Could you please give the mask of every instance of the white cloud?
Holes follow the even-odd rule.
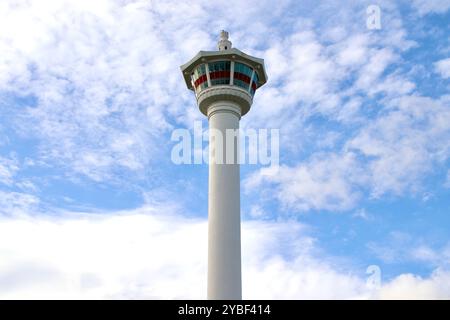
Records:
[[[302,124],[306,118],[316,112],[331,113],[339,103],[338,84],[345,76],[344,71],[328,54],[327,47],[321,43],[315,30],[309,25],[297,25],[290,35],[285,35],[270,40],[266,50],[262,52],[256,52],[255,55],[264,57],[269,78],[269,82],[256,94],[254,103],[255,107],[251,111],[251,117],[245,117],[241,120],[244,126],[282,128],[288,133],[289,141],[283,141],[287,143],[298,142],[301,135]]]
[[[368,191],[368,197],[379,198],[387,194],[401,196],[406,193],[417,194],[424,190],[422,182],[433,167],[444,165],[450,155],[450,114],[448,96],[435,100],[427,97],[415,96],[403,96],[387,101],[383,113],[355,132],[354,136],[345,142],[341,152],[315,153],[309,158],[296,165],[282,166],[279,173],[267,174],[267,168],[248,175],[245,182],[248,191],[257,187],[275,188],[274,196],[284,205],[302,211],[314,209],[338,211],[352,209],[358,202],[363,192]],[[320,141],[316,139],[316,145],[320,145]]]
[[[447,172],[446,180],[444,184],[444,187],[449,188],[450,188],[450,168]]]
[[[61,217],[23,217],[19,219],[1,218],[0,231],[0,296],[4,298],[204,298],[206,286],[206,224],[204,220],[185,219],[161,208],[144,208],[134,211],[107,215],[71,214]],[[319,263],[309,256],[312,244],[310,239],[302,234],[302,227],[297,223],[268,223],[250,222],[243,225],[244,283],[244,296],[252,297],[282,298],[288,293],[294,296],[300,294],[305,297],[332,296],[338,291],[330,290],[327,294],[327,289],[339,285],[348,287],[341,293],[345,296],[357,294],[359,281],[355,278],[348,284],[346,276],[341,276],[324,264]],[[289,255],[294,256],[295,262],[289,262],[292,258],[284,258],[279,254],[290,248]],[[291,275],[299,278],[292,283]],[[306,272],[302,273],[300,266],[305,267]],[[289,283],[290,289],[283,285]]]
[[[367,61],[368,53],[369,39],[367,35],[359,34],[346,39],[339,43],[343,48],[338,51],[337,58],[338,63],[345,66],[359,66]]]
[[[372,196],[377,197],[388,192],[399,195],[408,190],[414,192],[420,189],[421,180],[434,164],[444,162],[450,155],[449,143],[450,113],[445,99],[439,100],[415,96],[406,96],[391,101],[388,105],[388,111],[365,128],[347,144],[347,149],[360,151],[368,160],[368,172],[370,176]]]
[[[379,259],[386,263],[394,263],[404,261],[411,258],[412,247],[414,242],[410,235],[403,232],[393,231],[386,237],[382,243],[378,242],[369,242],[366,247]]]
[[[370,94],[377,93],[373,89],[374,85],[380,83],[380,77],[384,71],[387,67],[398,59],[390,48],[383,48],[381,49],[373,49],[370,53],[370,58],[367,64],[364,65],[359,71],[359,75],[357,80],[355,84],[356,88],[362,90],[366,91]]]
[[[364,220],[369,221],[373,219],[373,216],[370,214],[363,208],[364,209],[358,209],[353,215],[352,213],[352,217],[357,218],[359,218]]]
[[[160,145],[162,134],[172,127],[170,121],[188,118],[188,114],[201,114],[192,108],[186,108],[186,101],[193,105],[194,99],[183,86],[178,66],[184,62],[200,48],[209,48],[212,44],[209,35],[198,30],[198,21],[203,21],[206,4],[201,2],[187,6],[155,2],[132,2],[124,4],[111,1],[43,1],[36,3],[4,1],[0,13],[0,91],[13,92],[20,96],[36,96],[37,106],[32,105],[18,113],[13,106],[3,106],[10,109],[3,110],[23,134],[39,139],[39,156],[41,161],[63,167],[66,174],[84,175],[95,181],[111,180],[117,177],[114,170],[121,169],[142,173],[149,164],[163,154]],[[11,172],[2,164],[0,178],[4,183]]]
[[[390,282],[384,285],[380,290],[378,294],[378,298],[383,299],[449,299],[450,295],[450,273],[440,270],[436,270],[430,277],[426,279],[410,274],[404,274],[399,276]]]
[[[259,205],[252,205],[249,213],[250,217],[251,217],[255,219],[259,219],[263,218],[267,216],[267,214],[264,209]]]
[[[25,193],[15,192],[8,192],[0,190],[0,216],[9,216],[16,217],[26,215],[33,215],[39,213],[37,209],[40,202],[39,198],[33,195]]]
[[[450,78],[450,58],[448,58],[439,61],[435,63],[435,67],[437,72],[441,75],[441,77],[445,79]]]
[[[204,30],[219,30],[225,26],[231,26],[232,39],[240,49],[253,51],[258,44],[267,49],[267,62],[271,81],[277,81],[277,75],[290,74],[280,88],[268,87],[262,99],[273,103],[261,103],[261,122],[268,118],[269,112],[277,112],[276,104],[294,108],[296,102],[319,103],[325,111],[336,107],[339,97],[331,89],[342,76],[311,29],[304,30],[298,26],[292,36],[280,41],[268,26],[289,5],[288,1],[274,3],[267,0],[263,5],[250,2],[237,2],[232,9],[246,14],[231,21],[222,5],[200,1],[184,5],[159,2],[71,1],[45,1],[34,3],[8,1],[3,3],[0,30],[0,89],[22,95],[36,96],[37,105],[26,108],[24,114],[10,116],[24,134],[39,138],[39,157],[45,162],[62,166],[67,174],[73,173],[87,176],[95,181],[113,179],[116,168],[141,172],[161,153],[160,140],[174,124],[185,123],[202,116],[195,109],[193,95],[184,88],[178,67],[200,49],[215,48],[215,39]],[[248,24],[248,16],[252,16],[253,24],[258,23],[252,34],[240,32],[239,26]],[[221,18],[209,15],[208,12],[221,12]],[[13,36],[6,30],[17,30]],[[296,72],[287,72],[286,65]],[[295,128],[295,121],[290,121],[291,128]]]
[[[107,216],[85,214],[56,218],[48,217],[13,219],[2,218],[0,225],[2,242],[2,257],[0,265],[0,293],[3,298],[21,297],[26,298],[147,298],[159,298],[202,297],[203,290],[202,285],[205,270],[201,255],[206,251],[204,235],[204,221],[186,221],[167,210],[156,213],[153,209],[144,209],[140,212]]]
[[[271,188],[275,188],[276,192],[271,191],[275,197],[286,207],[302,211],[315,210],[346,210],[352,208],[355,204],[360,196],[357,190],[352,187],[356,183],[360,184],[365,178],[365,174],[361,169],[355,157],[351,152],[343,155],[329,154],[319,154],[312,158],[306,163],[293,167],[282,166],[277,172],[271,173],[264,169],[253,174],[244,181],[244,186],[247,191],[253,189],[262,184],[269,184]]]
[[[438,249],[437,248],[433,248],[426,244],[417,245],[411,248],[409,255],[411,259],[417,261],[424,262],[436,267],[446,267],[450,266],[450,243],[447,244]]]
[[[180,116],[188,111],[184,107],[188,92],[183,88],[178,66],[184,62],[186,54],[194,54],[198,47],[208,47],[209,36],[192,31],[196,26],[181,29],[174,26],[174,21],[181,23],[173,10],[164,9],[164,5],[146,1],[125,3],[110,1],[45,1],[38,3],[3,2],[0,17],[0,90],[14,93],[19,96],[35,96],[37,103],[18,113],[10,105],[10,117],[23,134],[40,139],[39,149],[40,159],[63,167],[67,174],[73,173],[85,175],[96,181],[114,178],[113,171],[118,168],[141,173],[147,164],[156,160],[160,147],[155,146],[161,134],[171,128],[171,116]],[[185,11],[183,22],[190,18],[199,21],[204,9],[193,10],[194,6]]]
[[[281,145],[289,151],[299,151],[309,129],[311,140],[317,130],[306,127],[305,120],[319,113],[331,119],[349,123],[353,119],[361,119],[361,99],[358,94],[369,95],[384,93],[394,96],[411,92],[415,85],[397,73],[384,74],[387,68],[398,61],[398,52],[404,45],[406,35],[402,26],[396,19],[388,18],[389,26],[380,37],[360,30],[356,24],[347,18],[365,6],[357,3],[344,8],[337,3],[320,5],[314,15],[320,15],[320,26],[315,26],[313,17],[300,17],[287,36],[268,26],[289,6],[288,1],[274,3],[269,1],[257,5],[253,2],[238,2],[232,9],[244,13],[231,22],[227,9],[208,1],[200,1],[184,5],[161,2],[67,1],[45,1],[34,3],[7,1],[2,3],[0,33],[0,89],[37,97],[37,105],[26,108],[24,114],[15,114],[12,119],[24,134],[40,138],[39,155],[41,161],[62,166],[67,174],[84,175],[95,181],[114,180],[118,169],[141,173],[165,154],[161,148],[161,140],[174,125],[190,125],[190,121],[201,116],[195,107],[194,96],[184,88],[178,67],[200,49],[215,48],[215,39],[207,31],[232,26],[232,40],[240,49],[265,58],[270,81],[256,96],[257,111],[252,111],[251,116],[243,119],[243,125],[283,128]],[[242,33],[239,26],[247,26],[249,15],[259,27]],[[335,18],[324,22],[321,9]],[[386,19],[396,12],[387,4]],[[354,82],[350,90],[342,90],[342,84]],[[212,16],[207,12],[220,12],[220,17]],[[379,42],[389,38],[396,41]],[[13,35],[7,30],[18,30]],[[334,36],[326,38],[329,31]]]
[[[0,184],[10,185],[12,184],[14,180],[13,178],[15,174],[19,169],[18,164],[16,159],[3,157],[0,154]]]
[[[450,0],[414,0],[412,3],[420,15],[424,15],[430,13],[436,13],[441,14],[446,12],[450,7]]]
[[[252,111],[249,125],[260,126],[282,127],[288,132],[291,140],[297,142],[303,139],[302,127],[307,119],[318,114],[334,120],[341,111],[345,100],[354,100],[359,98],[359,94],[373,96],[378,93],[396,96],[410,92],[415,88],[415,84],[402,75],[396,72],[395,64],[401,62],[399,53],[413,45],[407,39],[407,34],[398,19],[391,23],[381,35],[361,31],[360,27],[350,19],[348,24],[346,18],[362,8],[361,4],[352,4],[347,7],[336,8],[337,3],[320,6],[321,22],[316,25],[313,19],[300,19],[288,35],[281,35],[277,38],[271,37],[267,40],[268,48],[264,51],[254,53],[265,58],[269,81],[255,97],[258,112]],[[334,15],[332,20],[323,20],[327,13]],[[395,15],[393,10],[383,13],[387,16]],[[242,122],[247,123],[248,118],[244,117]],[[326,37],[330,34],[339,36]],[[339,27],[335,26],[339,20]]]
[[[369,242],[366,247],[378,258],[387,263],[416,262],[423,263],[430,266],[438,268],[440,267],[447,268],[450,266],[450,242],[441,246],[434,245],[432,248],[423,238],[406,233],[397,231],[393,231],[385,238],[376,242]]]
[[[419,260],[428,262],[432,261],[433,262],[437,261],[439,258],[439,256],[437,252],[428,246],[424,245],[420,245],[412,250],[411,254],[413,258]]]
[[[97,214],[61,212],[56,216],[38,216],[0,217],[0,298],[5,299],[55,299],[145,298],[204,298],[206,290],[206,221],[183,218],[169,208],[161,206],[142,208],[128,211]],[[383,285],[379,292],[368,289],[363,278],[353,274],[354,270],[346,271],[331,258],[319,253],[314,240],[305,233],[306,229],[298,222],[265,222],[251,221],[243,223],[243,297],[250,299],[301,299],[324,298],[336,299],[359,298],[449,298],[449,273],[439,269],[429,278],[422,278],[412,275],[401,275]]]

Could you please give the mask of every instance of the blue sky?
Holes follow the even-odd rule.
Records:
[[[241,121],[242,128],[280,128],[280,169],[276,172],[264,166],[246,164],[241,167],[244,298],[450,298],[450,0],[376,1],[194,1],[184,4],[173,1],[12,1],[0,3],[0,298],[204,298],[206,290],[207,165],[174,165],[171,160],[171,132],[182,127],[192,130],[195,120],[208,122],[196,107],[194,94],[186,89],[179,67],[201,50],[215,50],[219,31],[226,28],[235,47],[247,53],[265,59],[269,82],[256,93],[251,111]],[[381,29],[367,29],[368,5],[380,6]],[[371,264],[380,267],[381,287],[368,287],[366,270]]]

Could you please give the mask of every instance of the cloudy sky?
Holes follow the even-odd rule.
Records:
[[[247,1],[77,0],[1,0],[0,5],[0,298],[202,298],[206,297],[207,165],[175,165],[170,159],[173,129],[192,129],[196,119],[208,123],[197,109],[194,94],[187,90],[179,68],[200,50],[215,50],[219,31],[227,29],[236,48],[265,60],[269,82],[256,93],[252,109],[240,122],[244,128],[280,128],[280,169],[276,172],[262,165],[242,165],[241,173],[243,232],[243,297],[273,299],[348,298],[450,298],[450,0],[380,1],[327,1],[251,0]],[[381,29],[367,28],[367,8],[374,4],[380,7]]]

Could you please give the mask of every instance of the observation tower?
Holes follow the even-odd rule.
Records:
[[[238,132],[240,118],[250,110],[255,92],[260,87],[266,83],[267,79],[263,60],[246,54],[232,46],[227,31],[221,31],[218,46],[218,51],[201,51],[185,64],[181,68],[187,87],[195,92],[198,106],[201,112],[208,117],[210,133],[209,140],[208,223],[208,264],[207,299],[237,300],[242,298],[241,262],[240,209],[240,174],[238,136],[229,133]]]

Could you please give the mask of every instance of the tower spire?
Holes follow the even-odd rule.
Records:
[[[223,30],[221,30],[220,35],[220,39],[218,43],[218,47],[219,51],[222,51],[231,49],[232,46],[232,42],[228,40],[229,36],[229,34],[227,31]]]

